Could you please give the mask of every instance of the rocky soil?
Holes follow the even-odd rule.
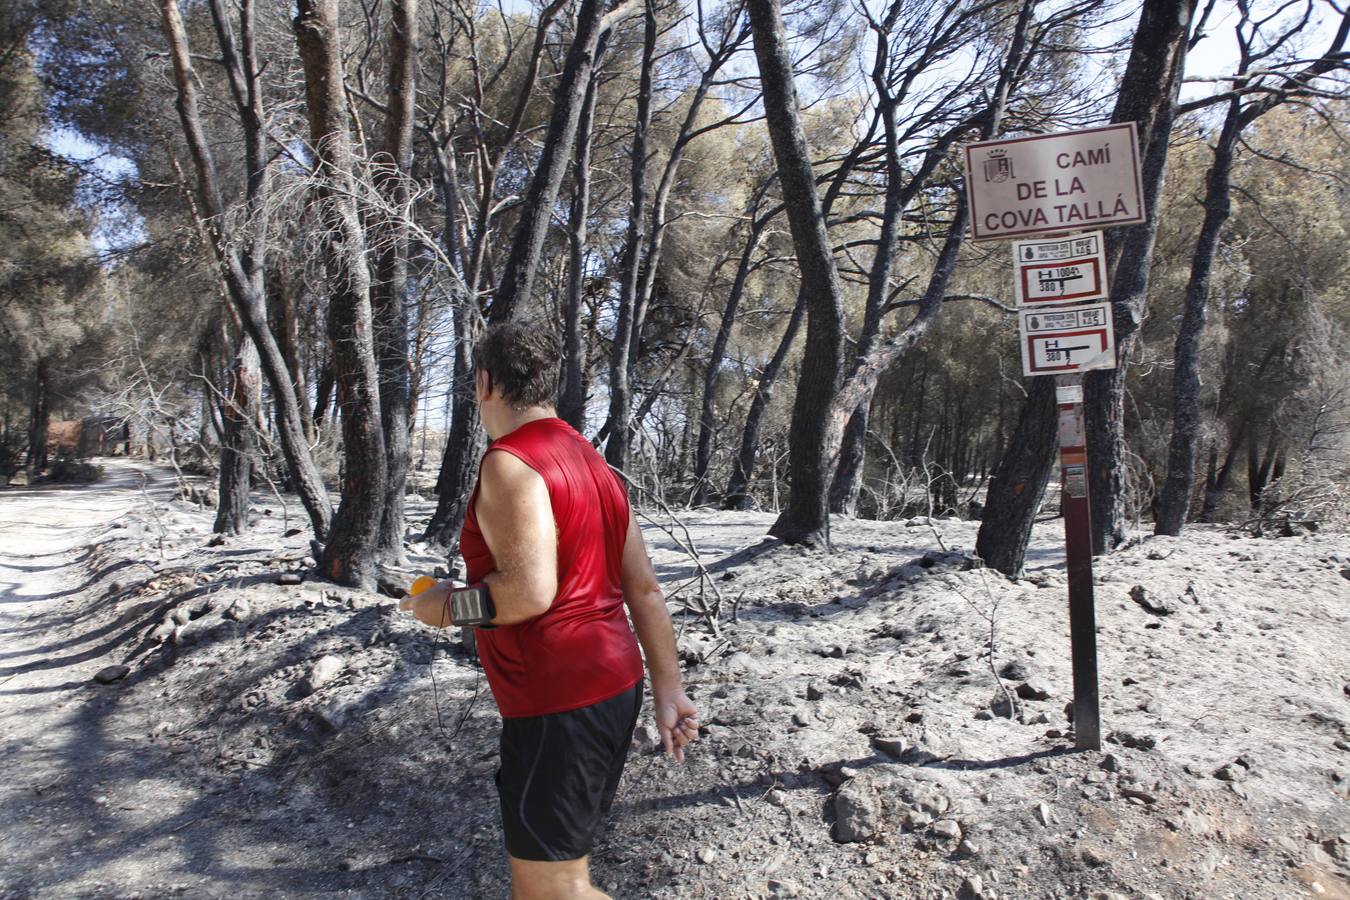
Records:
[[[1025,581],[1010,581],[971,559],[975,523],[837,521],[830,554],[762,542],[772,515],[694,511],[680,515],[716,588],[698,580],[680,526],[646,531],[673,606],[703,604],[718,615],[678,617],[690,692],[704,715],[705,734],[684,767],[656,754],[652,728],[643,726],[594,869],[597,884],[617,897],[1182,898],[1350,897],[1350,536],[1322,533],[1255,539],[1212,527],[1191,528],[1183,539],[1140,538],[1096,566],[1104,752],[1074,752],[1061,522],[1038,525]],[[252,533],[224,540],[210,535],[211,510],[173,497],[172,478],[145,464],[109,460],[109,477],[95,486],[8,488],[0,500],[0,897],[507,897],[495,805],[497,714],[476,666],[452,636],[435,634],[398,613],[394,599],[313,581],[300,507],[259,493]],[[407,580],[446,562],[411,544]],[[413,517],[430,515],[430,502],[413,501]]]

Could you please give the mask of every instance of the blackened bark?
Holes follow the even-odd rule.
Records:
[[[586,86],[591,80],[604,18],[601,0],[581,0],[575,20],[575,34],[567,53],[554,97],[552,112],[542,151],[524,198],[521,216],[514,234],[511,249],[489,312],[489,320],[494,323],[512,320],[530,299],[552,213],[574,146]]]
[[[30,477],[48,466],[48,435],[50,422],[51,386],[50,362],[47,356],[39,357],[34,370],[26,468]]]
[[[656,14],[651,0],[647,0],[644,19],[644,35],[639,77],[636,118],[630,156],[630,201],[625,248],[620,267],[620,290],[615,334],[611,348],[610,373],[609,435],[605,448],[606,462],[621,470],[626,470],[630,444],[630,380],[634,347],[635,317],[646,225],[647,143],[651,119],[652,77],[655,60],[657,32]]]
[[[1185,293],[1183,317],[1174,347],[1173,396],[1173,431],[1170,443],[1166,478],[1160,495],[1155,525],[1155,534],[1179,536],[1187,518],[1194,481],[1201,422],[1200,385],[1200,343],[1206,320],[1211,275],[1219,244],[1220,233],[1231,212],[1230,185],[1235,148],[1243,126],[1241,104],[1235,97],[1230,103],[1227,115],[1214,150],[1214,160],[1208,175],[1204,203],[1205,215],[1192,259],[1191,271]]]
[[[409,230],[405,215],[411,215],[409,181],[411,174],[416,90],[417,0],[393,0],[389,40],[390,65],[382,166],[377,169],[375,188],[382,198],[390,218],[375,227],[377,260],[371,301],[379,376],[379,399],[386,465],[385,493],[377,548],[381,561],[396,566],[403,563],[405,485],[409,463],[409,404],[411,395],[408,326],[405,299],[407,283]]]
[[[322,574],[342,584],[370,589],[375,586],[382,507],[386,497],[386,464],[370,298],[370,276],[365,257],[365,235],[355,203],[354,166],[344,82],[337,0],[299,0],[293,25],[305,77],[308,119],[318,172],[317,192],[321,205],[332,291],[329,300],[328,331],[332,347],[338,405],[342,415],[343,449],[342,499],[319,563]]]
[[[753,475],[759,448],[759,435],[764,414],[771,400],[775,384],[805,317],[807,300],[800,291],[792,313],[773,356],[762,372],[748,411],[739,448],[722,502],[722,508],[726,510],[744,510],[750,508],[751,498],[748,489]]]
[[[257,349],[246,333],[239,336],[221,407],[223,422],[221,446],[217,512],[213,526],[214,533],[233,535],[245,532],[248,528],[248,512],[252,465],[257,452],[256,424],[261,403],[261,384]]]
[[[778,0],[748,0],[747,4],[761,80],[767,125],[778,166],[785,207],[801,273],[801,290],[806,299],[808,320],[806,345],[789,434],[790,496],[769,534],[788,542],[829,546],[828,490],[832,471],[827,452],[827,412],[840,382],[843,345],[842,293],[801,122],[788,45]]]
[[[983,515],[976,542],[976,554],[989,566],[1011,577],[1018,577],[1022,571],[1035,517],[1054,468],[1057,446],[1057,408],[1054,378],[1038,377],[1031,380],[1023,410],[1009,443],[989,483]]]
[[[1127,457],[1124,436],[1124,393],[1128,362],[1145,315],[1152,253],[1158,226],[1158,200],[1164,178],[1177,95],[1184,69],[1189,27],[1197,0],[1145,0],[1111,121],[1138,123],[1146,222],[1107,233],[1108,264],[1113,267],[1110,289],[1117,354],[1117,368],[1086,373],[1084,391],[1093,552],[1103,554],[1124,540],[1128,513],[1125,508]]]

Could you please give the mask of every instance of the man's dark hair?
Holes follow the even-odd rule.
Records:
[[[552,327],[545,323],[524,321],[499,324],[489,327],[476,346],[474,353],[475,371],[486,371],[490,387],[500,391],[503,398],[514,407],[554,405],[557,397],[561,355],[560,342]]]

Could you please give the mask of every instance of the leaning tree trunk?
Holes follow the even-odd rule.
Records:
[[[261,404],[261,385],[257,348],[247,334],[241,334],[238,339],[235,356],[224,395],[220,404],[223,422],[221,446],[217,512],[213,527],[215,533],[234,535],[247,531],[252,464],[257,452],[256,423]]]
[[[774,387],[804,318],[806,309],[806,297],[800,291],[791,316],[773,356],[762,372],[748,411],[739,448],[722,501],[722,508],[726,510],[745,510],[750,508],[751,500],[749,489],[759,449],[759,436],[764,415],[771,401]]]
[[[49,359],[44,355],[37,361],[33,383],[27,459],[26,467],[30,477],[48,466],[48,436],[50,420],[51,380]]]
[[[365,236],[355,201],[354,163],[344,85],[337,0],[298,0],[294,28],[305,77],[308,119],[318,172],[317,194],[321,203],[332,292],[329,299],[328,333],[332,345],[338,405],[342,415],[343,457],[342,499],[320,561],[321,571],[335,582],[368,589],[375,587],[379,535],[386,484],[386,466],[370,298],[370,275],[367,265]]]
[[[1138,123],[1146,222],[1123,229],[1121,237],[1108,232],[1108,262],[1114,262],[1110,289],[1116,345],[1117,368],[1086,373],[1084,392],[1093,552],[1103,554],[1124,540],[1127,517],[1125,505],[1127,458],[1124,433],[1125,379],[1129,360],[1145,315],[1152,254],[1158,226],[1158,202],[1164,178],[1176,101],[1185,65],[1188,32],[1197,0],[1145,0],[1112,121]]]
[[[1218,248],[1221,231],[1231,212],[1230,186],[1232,166],[1236,144],[1241,132],[1241,101],[1235,97],[1230,103],[1228,112],[1214,151],[1214,160],[1208,176],[1204,202],[1205,216],[1193,255],[1191,271],[1185,294],[1183,318],[1175,343],[1173,381],[1173,430],[1169,450],[1167,474],[1160,497],[1155,526],[1155,534],[1179,536],[1187,518],[1194,481],[1201,422],[1200,383],[1200,343],[1205,324],[1210,288],[1210,278]]]
[[[826,450],[827,412],[840,382],[843,345],[842,289],[834,261],[799,112],[788,43],[778,0],[748,0],[747,5],[761,80],[766,121],[779,170],[780,184],[801,275],[801,290],[806,299],[808,321],[806,345],[789,434],[790,493],[788,501],[769,533],[787,542],[829,546],[828,490],[832,472]]]
[[[375,186],[386,208],[387,218],[375,227],[377,260],[372,306],[379,374],[379,401],[386,462],[386,482],[378,545],[380,560],[394,566],[403,564],[404,510],[410,450],[409,429],[410,372],[407,312],[405,302],[408,268],[410,193],[416,89],[417,0],[393,0],[389,42],[390,64],[382,167],[377,170]]]

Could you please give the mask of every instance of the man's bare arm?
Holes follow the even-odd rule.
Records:
[[[488,452],[482,465],[476,511],[479,525],[497,568],[485,578],[497,614],[491,622],[497,625],[513,624],[537,617],[549,609],[557,593],[557,533],[547,488],[541,476],[516,457],[506,452]],[[450,625],[449,596],[456,583],[446,580],[412,597],[405,598],[399,606],[426,624],[439,628]]]
[[[630,513],[622,563],[622,588],[638,639],[644,651],[651,679],[657,725],[666,750],[682,762],[684,746],[698,737],[697,711],[684,692],[672,624],[659,584],[654,573],[636,517]]]
[[[539,616],[551,607],[557,592],[557,532],[547,487],[542,477],[517,457],[507,452],[495,451],[486,455],[481,470],[476,508],[477,521],[495,562],[496,569],[485,577],[497,613],[492,624],[501,625],[516,624]]]

